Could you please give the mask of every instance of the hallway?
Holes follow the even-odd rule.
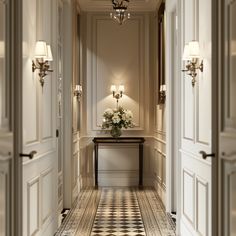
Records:
[[[236,0],[39,0],[0,0],[0,232],[0,236],[172,236],[236,236],[236,56]],[[174,223],[170,216],[174,211],[175,217]],[[61,221],[65,211],[67,216]]]
[[[153,188],[148,188],[138,189],[137,187],[129,188],[116,187],[112,188],[108,187],[104,187],[97,190],[93,189],[87,189],[81,192],[76,203],[65,219],[56,236],[64,236],[68,235],[73,236],[119,236],[175,236],[175,225],[169,214],[166,214],[164,207]]]

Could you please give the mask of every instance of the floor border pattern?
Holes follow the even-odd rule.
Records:
[[[151,187],[137,188],[139,187],[105,187],[97,189],[92,188],[81,191],[75,204],[68,214],[55,236],[107,236],[135,236],[139,235],[144,236],[176,236],[175,232],[176,228],[174,223],[169,214],[165,212],[165,208],[155,190]],[[111,227],[107,230],[103,231],[99,230],[107,227]],[[96,225],[97,232],[93,229]],[[121,227],[125,225],[125,229]],[[135,223],[140,225],[135,226]],[[103,219],[109,219],[107,221]]]

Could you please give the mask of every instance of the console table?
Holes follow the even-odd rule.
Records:
[[[95,156],[94,154],[95,161],[94,159],[95,177],[95,185],[97,188],[98,184],[98,151],[99,145],[114,144],[114,145],[119,144],[135,144],[139,145],[139,186],[142,186],[143,184],[143,145],[145,141],[146,140],[142,137],[121,137],[117,138],[107,137],[95,137],[93,140],[94,144],[94,148]]]

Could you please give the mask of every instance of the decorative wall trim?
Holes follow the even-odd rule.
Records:
[[[161,150],[157,148],[154,148],[154,150],[160,154],[162,155],[160,156],[166,157],[166,153]]]
[[[137,33],[140,35],[139,39],[139,67],[140,71],[139,76],[137,83],[139,83],[139,101],[136,102],[139,104],[139,120],[136,127],[131,130],[144,130],[144,117],[145,111],[144,113],[145,105],[145,96],[144,96],[146,84],[144,81],[148,79],[148,64],[146,63],[148,60],[148,50],[147,46],[148,38],[148,33],[146,33],[148,24],[146,24],[146,18],[145,14],[138,14],[130,20],[137,23],[139,32]],[[91,102],[87,105],[92,108],[90,120],[91,118],[91,131],[97,131],[101,130],[101,124],[99,123],[100,117],[97,117],[97,106],[94,104],[98,104],[97,97],[97,85],[99,84],[99,80],[97,72],[98,68],[97,69],[98,64],[96,55],[97,51],[97,37],[98,23],[104,21],[109,20],[108,15],[100,14],[94,14],[89,14],[88,26],[92,26],[92,30],[89,32],[88,37],[92,38],[93,40],[91,44],[93,50],[93,54],[89,54],[89,62],[88,64],[91,76],[91,80],[92,92],[91,90],[92,98]]]
[[[164,136],[166,136],[166,131],[161,130],[157,129],[156,128],[155,132]]]
[[[157,137],[153,137],[154,140],[163,144],[166,145],[166,140],[161,139]]]

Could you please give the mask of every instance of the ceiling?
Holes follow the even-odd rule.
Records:
[[[95,11],[97,12],[106,11],[104,12],[113,10],[112,9],[112,1],[110,0],[78,0],[80,7],[82,11]],[[128,8],[128,10],[132,12],[151,11],[155,11],[160,0],[130,0]]]

